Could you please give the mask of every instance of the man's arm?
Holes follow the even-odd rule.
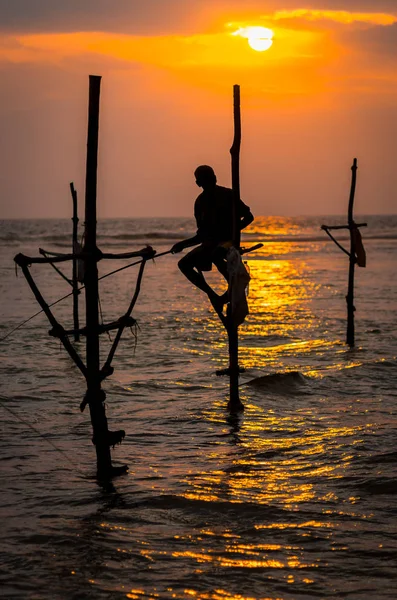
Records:
[[[245,228],[250,224],[253,222],[254,218],[253,214],[251,212],[250,208],[246,205],[244,203],[241,199],[240,202],[240,230],[244,229]]]
[[[171,249],[171,251],[173,254],[181,252],[183,249],[191,247],[200,244],[201,242],[200,238],[198,234],[197,234],[191,238],[186,239],[176,243]]]

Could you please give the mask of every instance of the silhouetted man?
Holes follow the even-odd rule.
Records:
[[[212,167],[205,165],[198,167],[194,173],[197,185],[203,188],[203,192],[196,198],[194,210],[197,226],[197,232],[194,237],[180,241],[173,246],[172,252],[177,253],[186,248],[200,244],[181,259],[178,263],[179,268],[189,281],[207,294],[214,308],[218,314],[222,313],[223,307],[227,300],[227,292],[220,296],[208,285],[202,273],[204,271],[211,271],[213,263],[224,277],[228,279],[226,258],[227,250],[233,236],[233,193],[231,189],[217,185],[217,179]],[[237,216],[240,222],[240,231],[248,226],[254,219],[249,207],[239,200]]]

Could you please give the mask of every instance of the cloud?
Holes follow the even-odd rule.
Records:
[[[168,31],[186,25],[191,11],[199,9],[200,3],[190,0],[176,0],[168,2],[161,0],[145,0],[141,2],[128,0],[66,0],[12,0],[12,2],[0,2],[0,22],[2,31],[31,32],[105,31],[110,31],[132,33],[142,33]]]
[[[392,14],[385,13],[365,12],[358,12],[342,10],[326,10],[304,9],[296,9],[294,10],[285,10],[277,11],[271,18],[276,21],[290,19],[299,19],[311,21],[317,21],[324,20],[343,24],[364,23],[374,25],[390,25],[397,22],[397,16]]]
[[[215,93],[228,93],[231,84],[236,81],[243,85],[248,96],[260,98],[266,96],[285,103],[291,97],[314,95],[344,90],[367,91],[377,79],[377,93],[387,92],[387,86],[395,90],[396,78],[393,68],[396,61],[395,47],[397,18],[387,13],[352,12],[323,9],[285,9],[248,21],[222,23],[215,31],[178,34],[125,34],[93,31],[10,35],[4,36],[0,48],[0,61],[13,63],[38,62],[57,65],[63,69],[72,58],[84,59],[87,65],[92,62],[105,64],[136,65],[164,72],[191,87],[205,88]],[[258,53],[249,48],[246,40],[232,34],[242,26],[260,23],[271,26],[274,31],[274,44],[268,52]],[[153,0],[149,3],[153,6],[157,3]],[[321,24],[327,20],[327,28]],[[178,2],[174,0],[173,5],[178,7]]]
[[[345,34],[344,41],[360,47],[366,53],[385,54],[389,54],[397,64],[397,21],[391,25],[387,27],[376,27],[369,30],[361,30],[351,33],[348,38]]]
[[[331,12],[336,18],[346,18],[353,13],[364,15],[373,12],[374,6],[373,0],[310,0],[310,10],[305,7],[306,2],[299,0],[284,0],[283,4],[275,0],[248,0],[244,2],[238,0],[112,0],[49,0],[3,0],[0,4],[0,31],[21,33],[97,31],[120,32],[131,34],[164,34],[174,32],[192,32],[202,30],[220,19],[224,21],[256,16],[278,10],[279,15],[290,13],[306,11],[306,18],[316,18],[315,13],[322,13],[324,18],[330,18]],[[396,13],[396,0],[376,0],[376,15]]]
[[[287,31],[279,28],[276,32],[276,41],[270,52],[261,53],[256,52],[250,48],[246,39],[232,35],[233,30],[225,30],[212,34],[153,36],[134,36],[94,32],[26,35],[6,40],[0,48],[0,62],[17,64],[30,63],[52,64],[58,68],[68,68],[72,61],[85,59],[87,64],[93,61],[97,64],[111,60],[119,62],[120,66],[139,65],[144,69],[155,70],[159,77],[166,75],[170,86],[173,79],[192,89],[205,89],[214,94],[228,94],[231,86],[237,81],[244,87],[246,96],[253,98],[271,97],[285,103],[290,96],[300,96],[323,91],[326,85],[325,76],[320,72],[336,58],[331,41],[313,31]]]
[[[0,67],[4,92],[0,98],[0,120],[4,135],[2,188],[6,215],[69,215],[68,181],[74,179],[82,191],[84,184],[87,73],[103,74],[101,98],[100,204],[102,215],[153,214],[190,214],[191,206],[185,202],[196,192],[191,172],[198,163],[214,163],[221,182],[228,184],[231,135],[231,84],[241,83],[244,136],[242,167],[244,194],[256,214],[283,212],[333,212],[345,209],[345,167],[348,178],[352,157],[358,154],[363,181],[360,199],[363,210],[372,210],[374,196],[380,211],[394,210],[395,171],[392,158],[396,135],[397,46],[396,0],[377,0],[375,14],[373,0],[304,0],[112,0],[0,0]],[[247,40],[231,35],[234,27],[224,27],[229,22],[234,26],[255,25],[270,26],[276,34],[270,51],[258,54],[248,47]],[[131,195],[139,199],[139,208],[131,208]],[[318,203],[318,188],[322,188],[321,207]]]

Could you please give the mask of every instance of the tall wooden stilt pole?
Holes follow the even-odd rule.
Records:
[[[233,199],[233,244],[239,251],[240,247],[240,231],[238,215],[238,206],[240,199],[240,158],[241,134],[240,85],[234,85],[233,92],[234,137],[232,146],[230,150],[231,158]],[[238,352],[238,327],[233,321],[231,309],[231,304],[228,304],[227,327],[229,342],[229,363],[230,385],[230,397],[228,407],[231,411],[241,410],[243,407],[239,397],[239,375]]]
[[[354,279],[356,258],[355,239],[355,224],[353,218],[353,208],[356,185],[357,159],[355,158],[353,162],[351,187],[349,200],[348,213],[348,224],[350,235],[350,248],[349,267],[348,292],[346,297],[347,307],[347,329],[346,342],[350,347],[354,347],[355,341],[354,316],[355,307],[354,306]]]
[[[355,223],[353,215],[353,208],[355,195],[357,174],[357,159],[355,158],[351,167],[352,175],[348,209],[348,225],[322,225],[321,227],[327,234],[330,238],[349,258],[348,292],[346,296],[347,310],[347,324],[346,343],[352,348],[355,344],[355,330],[354,315],[355,311],[354,300],[354,288],[355,266],[366,267],[366,253],[363,245],[359,228],[367,226],[367,223]],[[335,238],[331,232],[333,230],[343,230],[348,228],[350,236],[350,250],[348,250]]]
[[[78,342],[80,338],[79,331],[79,302],[78,298],[79,294],[77,275],[77,259],[73,257],[72,270],[72,278],[73,300],[73,311],[74,333],[74,340]],[[71,182],[70,187],[73,203],[73,215],[72,220],[73,224],[72,243],[72,251],[74,255],[78,247],[78,224],[79,220],[78,218],[77,195],[73,182]]]
[[[87,363],[87,399],[89,404],[93,431],[93,441],[96,447],[98,477],[109,477],[112,472],[112,466],[109,442],[109,435],[104,403],[105,395],[101,388],[99,344],[98,283],[98,274],[97,263],[99,254],[96,243],[97,212],[96,203],[97,181],[98,134],[99,124],[99,105],[101,76],[89,76],[89,100],[87,150],[85,201],[85,242],[84,249],[85,271],[86,325],[87,333],[86,345]]]

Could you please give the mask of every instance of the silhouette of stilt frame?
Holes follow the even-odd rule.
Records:
[[[241,137],[241,119],[240,96],[240,85],[234,85],[233,91],[234,139],[230,150],[231,158],[233,204],[233,246],[240,252],[240,230],[238,214],[238,207],[240,199],[240,159]],[[229,391],[230,395],[229,399],[228,408],[233,412],[244,409],[244,407],[239,397],[239,373],[238,354],[239,350],[238,343],[238,326],[234,323],[231,306],[231,303],[228,303],[226,327],[228,335],[229,355],[229,368],[230,386]]]
[[[233,203],[232,209],[233,219],[233,237],[232,242],[234,247],[242,254],[256,250],[263,246],[263,244],[259,244],[247,249],[240,248],[241,240],[239,210],[240,194],[240,159],[241,137],[241,120],[240,89],[240,85],[234,85],[233,90],[233,108],[234,136],[232,145],[230,149],[231,160]],[[239,366],[239,353],[238,328],[233,317],[231,302],[227,307],[226,317],[222,314],[218,315],[226,330],[228,336],[229,366],[227,369],[218,370],[217,375],[229,375],[229,394],[228,409],[233,413],[243,410],[244,406],[239,397],[239,377],[240,373],[244,372],[244,368]],[[229,288],[230,293],[233,290]]]
[[[367,226],[367,223],[355,223],[353,215],[353,209],[355,196],[357,176],[357,159],[355,158],[351,167],[352,173],[351,187],[350,192],[348,208],[348,225],[332,226],[322,225],[321,227],[338,247],[349,257],[348,291],[346,296],[347,310],[347,321],[346,344],[353,348],[355,344],[355,328],[354,315],[355,311],[354,300],[354,290],[355,264],[362,267],[366,267],[366,258],[364,249],[362,245],[359,228]],[[330,232],[332,230],[342,230],[348,228],[350,235],[350,250],[345,249],[334,237]]]
[[[126,434],[123,430],[109,431],[104,402],[107,396],[101,386],[102,381],[113,373],[112,361],[125,327],[133,325],[135,321],[131,315],[139,295],[141,283],[146,262],[155,256],[155,252],[150,246],[138,251],[119,254],[102,253],[97,246],[96,230],[97,218],[96,204],[99,119],[99,105],[101,76],[89,76],[89,97],[85,205],[85,240],[82,252],[69,254],[50,253],[42,251],[43,257],[30,257],[19,253],[14,260],[21,267],[24,275],[33,293],[52,326],[51,335],[59,338],[69,355],[86,379],[87,389],[85,396],[80,405],[82,411],[89,404],[93,434],[92,440],[96,449],[98,478],[108,479],[127,470],[127,466],[117,467],[112,466],[110,447],[120,443]],[[37,286],[28,267],[33,264],[50,264],[56,269],[56,264],[77,259],[83,260],[85,269],[84,284],[85,288],[86,328],[68,331],[58,322]],[[105,325],[99,324],[98,299],[98,262],[103,259],[122,259],[140,256],[141,260],[135,291],[125,314],[115,322]],[[99,334],[112,330],[118,330],[107,359],[101,369],[99,351]],[[77,333],[86,336],[86,365],[68,338]]]

